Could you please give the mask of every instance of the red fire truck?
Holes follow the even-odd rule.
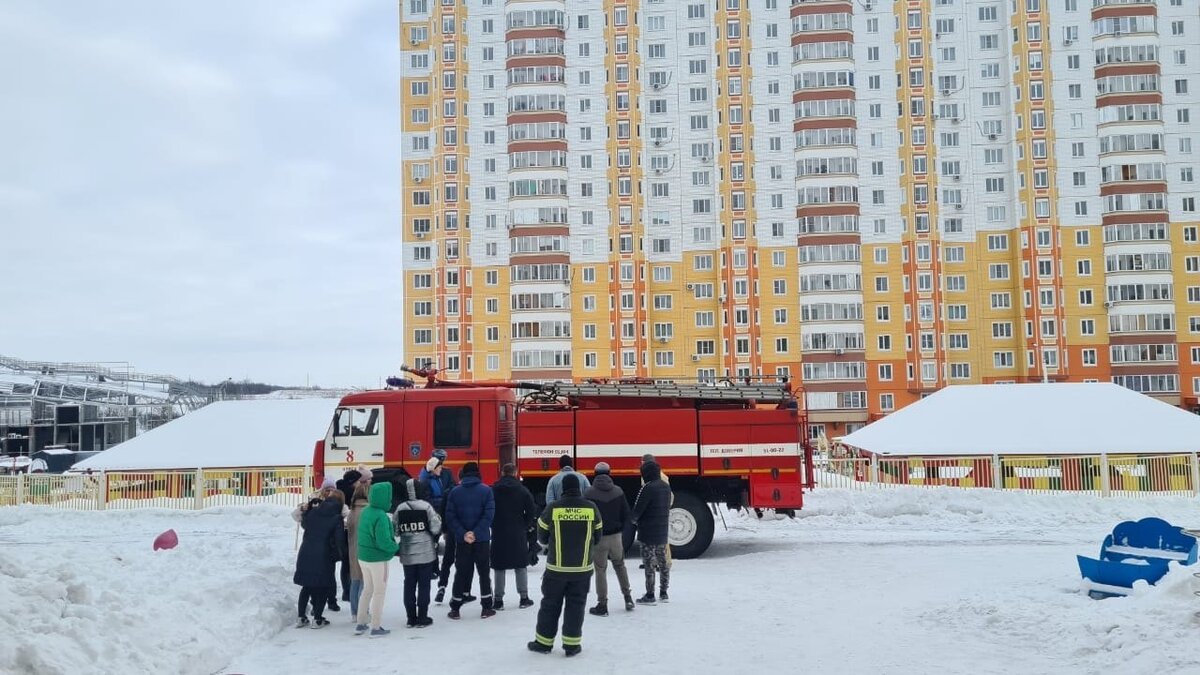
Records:
[[[376,470],[378,478],[391,479],[404,474],[416,476],[436,448],[445,450],[456,477],[466,462],[478,462],[485,483],[496,481],[501,464],[515,463],[525,484],[541,502],[548,481],[558,470],[561,455],[572,456],[576,469],[590,475],[595,464],[603,460],[611,466],[613,479],[633,501],[640,487],[640,467],[644,453],[653,454],[668,478],[675,496],[670,521],[670,541],[676,558],[701,556],[713,539],[715,506],[722,503],[731,508],[771,509],[791,515],[802,506],[804,488],[812,488],[812,456],[797,398],[788,383],[739,381],[681,383],[645,380],[590,381],[579,383],[464,383],[437,379],[437,370],[403,369],[425,380],[424,387],[404,378],[389,378],[389,389],[350,394],[341,400],[325,438],[316,443],[314,462],[318,481],[326,470],[336,475],[361,464]]]

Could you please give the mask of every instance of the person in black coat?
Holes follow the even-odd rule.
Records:
[[[293,581],[301,587],[298,605],[298,627],[309,626],[305,605],[311,602],[313,613],[312,628],[320,628],[330,624],[323,616],[324,610],[331,596],[336,594],[335,564],[346,556],[346,537],[343,519],[343,497],[341,492],[333,490],[322,500],[313,499],[301,515],[301,525],[304,529],[304,536],[298,553]]]
[[[495,502],[495,513],[492,529],[491,568],[495,571],[493,609],[502,610],[506,576],[505,570],[514,570],[521,608],[532,606],[534,602],[529,598],[527,567],[529,560],[528,531],[533,527],[538,515],[532,493],[516,478],[516,466],[510,463],[501,468],[502,477],[492,486]]]
[[[666,551],[671,500],[671,488],[661,479],[661,470],[657,462],[649,461],[642,464],[641,473],[645,483],[639,493],[632,512],[632,518],[637,528],[637,540],[640,542],[646,583],[646,594],[637,600],[637,604],[655,604],[655,569],[660,573],[659,599],[667,602],[670,571],[666,557]]]

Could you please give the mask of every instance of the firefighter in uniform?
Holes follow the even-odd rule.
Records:
[[[602,517],[594,503],[582,497],[578,478],[572,473],[563,477],[563,497],[547,506],[537,522],[539,542],[545,547],[547,556],[542,583],[542,597],[536,625],[535,640],[528,643],[529,650],[541,653],[551,653],[557,633],[560,613],[564,613],[562,625],[562,644],[567,657],[573,656],[581,652],[582,628],[593,569],[592,549],[602,534]]]

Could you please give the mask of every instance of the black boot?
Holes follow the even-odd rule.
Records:
[[[656,604],[656,599],[653,593],[647,593],[636,601],[637,604],[648,605],[652,605]]]
[[[626,611],[633,611],[635,608],[635,603],[633,599],[631,594],[625,594],[624,597],[625,607]]]
[[[551,646],[547,646],[535,640],[527,643],[527,648],[532,652],[544,654],[549,654],[553,651]]]
[[[608,614],[607,606],[606,601],[601,601],[594,607],[589,609],[589,614],[596,616],[607,616]]]
[[[582,649],[581,645],[565,645],[563,647],[566,657],[572,657],[578,655]]]

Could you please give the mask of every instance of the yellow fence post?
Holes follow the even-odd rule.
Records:
[[[1111,479],[1109,473],[1109,467],[1108,456],[1106,452],[1100,452],[1101,476],[1101,497],[1109,497],[1111,489]]]
[[[1192,491],[1194,496],[1200,496],[1200,457],[1198,457],[1197,453],[1191,453],[1189,457],[1191,472]]]
[[[198,467],[194,474],[193,483],[194,502],[192,507],[196,510],[202,510],[204,507],[206,489],[203,469]]]

